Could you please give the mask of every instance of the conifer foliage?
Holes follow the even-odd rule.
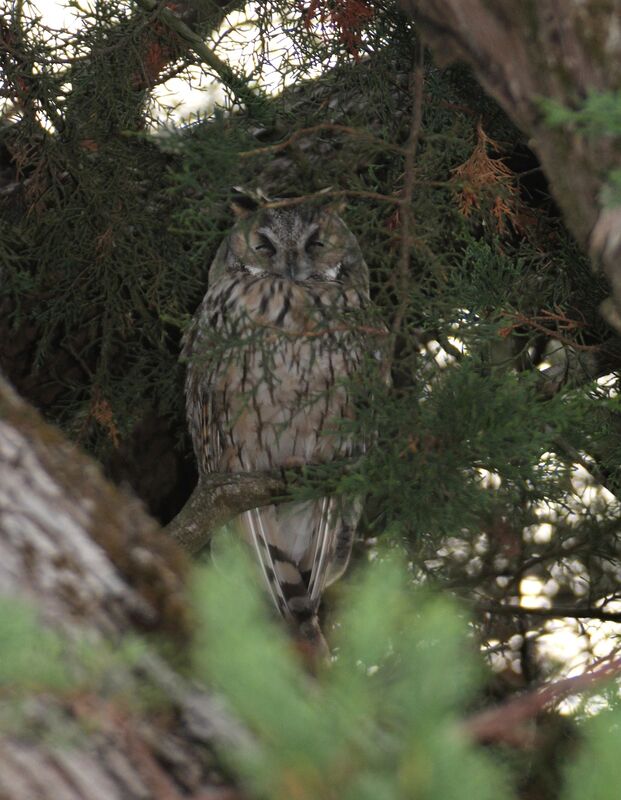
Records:
[[[463,67],[437,68],[414,25],[393,2],[355,0],[247,3],[98,0],[71,6],[79,22],[72,29],[52,30],[30,2],[6,2],[0,14],[0,65],[3,81],[0,129],[0,366],[19,391],[118,480],[127,482],[164,524],[182,507],[195,479],[184,419],[180,338],[205,290],[209,265],[229,221],[228,204],[236,185],[295,202],[338,203],[370,266],[373,304],[363,324],[383,338],[379,372],[375,353],[350,387],[359,403],[354,433],[371,444],[356,464],[319,466],[295,481],[300,498],[337,492],[366,498],[352,579],[327,598],[326,631],[335,653],[333,665],[312,678],[302,669],[282,632],[266,617],[243,560],[224,550],[197,582],[192,676],[219,691],[251,735],[247,752],[218,752],[223,773],[254,798],[389,798],[616,797],[617,694],[603,682],[617,671],[621,431],[618,387],[621,347],[597,311],[608,290],[568,233],[529,143]],[[593,92],[572,110],[541,98],[547,125],[574,124],[577,135],[619,140],[619,94]],[[161,88],[173,76],[218,88],[199,116],[181,120],[163,103]],[[569,703],[563,686],[542,698],[533,689],[595,663],[594,700]],[[249,28],[254,43],[251,58],[232,67],[240,33]],[[529,710],[512,726],[514,691],[524,691]],[[19,630],[0,628],[19,665]],[[498,724],[481,715],[491,702],[500,704]],[[608,202],[618,204],[618,176],[611,175]],[[576,753],[572,769],[558,772],[556,760]],[[16,680],[8,666],[0,675],[2,687]],[[54,643],[49,664],[63,660]]]

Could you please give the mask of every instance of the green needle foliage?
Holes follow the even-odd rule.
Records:
[[[8,597],[0,596],[0,693],[6,697],[15,699],[42,692],[65,693],[88,690],[104,691],[107,684],[111,693],[119,695],[135,693],[135,687],[130,687],[129,672],[145,652],[146,645],[137,637],[127,637],[115,646],[94,636],[74,636],[71,640],[48,627],[38,619],[35,610],[25,603]]]
[[[250,734],[239,749],[221,745],[220,762],[251,797],[269,800],[411,800],[513,800],[513,786],[522,784],[538,757],[477,746],[469,737],[465,723],[473,708],[481,707],[484,669],[474,644],[473,631],[455,603],[416,586],[411,569],[397,553],[380,553],[373,563],[357,571],[332,618],[333,659],[312,677],[267,603],[256,569],[245,550],[231,540],[219,548],[217,562],[196,572],[194,588],[195,633],[191,663],[192,677],[217,694]],[[45,627],[27,606],[5,598],[0,605],[0,697],[0,732],[45,740],[56,748],[80,748],[85,733],[63,710],[63,699],[90,691],[140,712],[156,695],[141,671],[137,682],[133,673],[147,644],[131,638],[115,646],[67,638]],[[563,765],[563,780],[550,795],[563,800],[616,800],[621,727],[618,708],[578,722],[571,760]],[[29,721],[25,699],[42,696],[50,709],[43,727],[38,716]],[[530,783],[551,784],[545,773]],[[607,698],[615,707],[614,692]]]
[[[618,342],[597,311],[608,291],[564,227],[528,143],[462,67],[439,69],[425,55],[420,127],[413,118],[417,30],[393,2],[268,2],[247,6],[256,32],[255,62],[243,71],[262,102],[240,108],[239,85],[222,87],[226,69],[215,75],[228,100],[191,124],[166,127],[156,120],[155,85],[167,74],[211,81],[212,70],[165,25],[171,13],[182,17],[221,61],[232,63],[236,29],[217,3],[181,3],[161,14],[161,3],[99,0],[79,13],[83,24],[74,32],[49,32],[28,2],[12,4],[1,36],[12,44],[1,62],[6,93],[15,107],[0,126],[0,361],[20,392],[134,489],[167,522],[193,488],[192,456],[185,425],[180,339],[206,288],[209,265],[232,220],[227,206],[234,186],[262,190],[272,197],[308,196],[310,201],[345,202],[340,213],[357,237],[370,270],[373,305],[361,323],[385,334],[350,387],[360,408],[348,429],[368,447],[357,463],[313,466],[300,497],[340,493],[367,499],[356,560],[380,541],[405,549],[413,577],[430,592],[444,587],[472,606],[471,650],[481,645],[500,675],[500,696],[565,670],[568,665],[544,646],[554,623],[521,607],[524,578],[536,579],[546,591],[544,602],[572,615],[617,608],[620,565],[621,433]],[[419,596],[401,568],[378,563],[343,606],[338,661],[310,685],[275,625],[262,622],[261,605],[244,580],[214,573],[205,584],[206,645],[197,647],[197,669],[218,683],[258,737],[258,750],[241,755],[236,767],[264,796],[445,797],[502,793],[496,770],[458,736],[456,725],[474,691],[455,608]],[[576,136],[619,136],[618,95],[590,95],[575,111],[546,105],[549,125],[575,123]],[[269,97],[271,46],[285,30],[291,39],[277,70],[285,90]],[[593,622],[579,629],[585,657],[595,657]],[[240,342],[214,342],[214,353],[240,348]],[[620,176],[610,173],[610,203],[617,197]],[[392,376],[389,386],[377,372],[378,360]],[[174,507],[157,504],[169,492],[175,495]]]
[[[565,770],[567,787],[564,797],[568,800],[580,800],[587,797],[591,800],[612,800],[618,792],[619,756],[619,748],[621,744],[621,713],[618,708],[611,711],[604,712],[586,723],[581,730],[585,737],[585,742],[576,761]]]
[[[280,625],[270,619],[249,561],[234,547],[221,551],[216,565],[197,576],[196,600],[199,628],[194,660],[196,673],[218,689],[255,736],[256,745],[245,751],[221,753],[259,798],[347,798],[353,800],[411,798],[453,800],[476,797],[497,800],[510,797],[501,769],[484,753],[475,749],[458,729],[459,716],[475,691],[479,672],[465,635],[465,624],[450,602],[408,589],[411,578],[399,559],[381,559],[350,585],[335,637],[337,658],[314,679],[308,677]]]
[[[216,564],[197,572],[195,583],[196,630],[194,672],[221,693],[230,708],[254,735],[246,750],[222,750],[221,756],[254,797],[274,799],[395,800],[410,798],[421,800],[500,800],[515,797],[510,786],[518,784],[564,800],[617,800],[618,748],[621,740],[618,709],[580,723],[571,754],[554,786],[547,774],[553,764],[541,763],[542,771],[527,779],[539,757],[478,748],[469,739],[462,724],[473,706],[480,704],[483,669],[474,651],[471,631],[455,604],[413,586],[412,573],[395,553],[381,556],[372,564],[357,572],[341,601],[333,626],[334,658],[314,678],[309,677],[291,643],[271,615],[247,552],[231,544],[220,548]]]

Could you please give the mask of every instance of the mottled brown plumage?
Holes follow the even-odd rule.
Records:
[[[188,419],[200,473],[270,469],[330,461],[360,452],[362,446],[346,432],[344,423],[355,414],[345,379],[354,373],[360,361],[363,346],[352,318],[368,301],[368,271],[355,238],[335,212],[303,206],[288,208],[265,208],[242,216],[220,247],[209,272],[209,288],[186,336],[183,353],[188,363],[186,387]],[[357,503],[325,497],[316,500],[265,507],[244,513],[238,521],[255,551],[276,605],[285,618],[301,626],[314,620],[324,588],[346,569],[358,514]]]

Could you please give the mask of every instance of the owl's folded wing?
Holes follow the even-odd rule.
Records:
[[[185,386],[187,419],[200,474],[205,474],[214,470],[219,462],[222,451],[222,437],[213,408],[213,395],[210,383],[210,371],[204,363],[205,357],[199,350],[200,329],[198,319],[195,319],[184,335],[182,342],[181,359],[187,362],[186,382]]]

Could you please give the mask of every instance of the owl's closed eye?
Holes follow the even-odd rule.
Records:
[[[231,233],[227,258],[229,268],[245,271],[254,277],[276,277],[297,283],[314,282],[333,282],[365,285],[367,280],[367,270],[356,239],[338,215],[329,209],[306,206],[266,208],[249,211],[246,207],[238,208],[238,221]]]

